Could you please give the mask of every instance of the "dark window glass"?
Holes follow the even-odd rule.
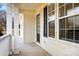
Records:
[[[47,5],[44,9],[44,32],[43,30],[44,34],[44,37],[47,37]]]
[[[73,17],[70,17],[65,19],[66,27],[67,30],[73,30]]]
[[[60,19],[59,21],[59,25],[60,29],[65,29],[65,19]]]
[[[74,33],[73,30],[74,30],[73,27],[73,17],[68,17],[70,18],[66,18],[65,22],[66,26],[65,24],[66,30],[66,40],[71,41],[73,41],[73,36],[74,38],[73,33]]]
[[[69,18],[60,19],[59,22],[59,31],[60,29],[59,34],[60,36],[59,37],[60,39],[69,41],[73,41],[73,17],[69,17]]]
[[[60,30],[59,33],[59,37],[61,40],[65,40],[65,30]]]
[[[79,7],[79,3],[74,3],[74,7]]]
[[[78,43],[79,43],[79,30],[75,30],[75,42]]]
[[[75,16],[75,24],[74,22],[75,26],[75,42],[79,43],[79,15]]]
[[[40,15],[39,13],[36,17],[36,29],[37,41],[38,42],[40,43]]]
[[[74,38],[73,33],[74,33],[73,30],[66,30],[66,40],[71,41],[73,41],[73,36]]]
[[[59,22],[59,38],[63,40],[65,40],[65,19],[60,19]]]
[[[49,21],[49,37],[51,37],[55,38],[55,21],[51,21],[50,23]]]
[[[60,9],[59,7],[59,17],[61,17],[65,15],[64,12],[64,7],[63,5]]]

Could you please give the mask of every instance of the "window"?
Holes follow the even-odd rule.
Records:
[[[44,32],[43,30],[44,34],[43,33],[44,37],[47,37],[47,5],[44,9]]]
[[[73,33],[74,33],[73,24],[73,17],[69,17],[69,18],[60,19],[59,22],[59,29],[60,35],[60,39],[64,40],[73,41],[73,36],[74,38]]]
[[[72,16],[68,16],[68,17],[63,17],[68,15],[71,15],[73,13],[75,14],[75,13],[78,13],[79,12],[79,4],[78,3],[75,3],[75,4],[74,3],[68,3],[68,4],[65,4],[63,5],[61,4],[59,5],[59,12],[60,14],[59,14],[59,39],[61,39],[61,40],[66,40],[66,41],[75,42],[75,43],[79,43],[79,14],[73,15]],[[62,9],[60,9],[61,7]],[[64,12],[63,14],[62,12]],[[62,18],[60,18],[61,16]],[[62,6],[60,7],[60,6]],[[64,8],[65,7],[65,8]],[[63,11],[64,10],[64,11]],[[78,11],[78,12],[77,11]]]
[[[49,37],[55,38],[55,17],[56,19],[55,14],[55,4],[53,3],[49,5],[48,6],[48,26],[49,32],[48,33]]]
[[[59,3],[58,6],[58,10],[55,9],[56,5],[53,3],[52,3],[47,6],[47,10],[44,8],[44,36],[48,37],[47,36],[47,34],[49,38],[50,37],[55,38],[55,31],[56,29],[59,33],[59,37],[58,35],[59,39],[72,42],[79,43],[79,3]],[[59,32],[56,28],[55,30],[56,25],[59,25]],[[58,11],[59,12],[57,17],[56,13]],[[55,24],[55,22],[58,23],[59,21],[59,24]],[[45,17],[46,15],[47,17],[48,18]],[[47,11],[47,13],[45,12]]]

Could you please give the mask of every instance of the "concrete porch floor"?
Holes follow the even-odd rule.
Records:
[[[19,56],[52,56],[50,54],[40,47],[36,44],[34,43],[26,43],[21,49],[21,54],[20,52]]]

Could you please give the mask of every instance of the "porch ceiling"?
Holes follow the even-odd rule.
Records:
[[[38,8],[39,7],[40,7],[42,3],[20,3],[19,6],[20,9],[25,10],[32,12],[36,11]]]

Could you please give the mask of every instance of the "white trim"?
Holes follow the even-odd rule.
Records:
[[[48,22],[55,20],[55,15],[51,15],[53,16],[48,17]]]
[[[57,20],[56,19],[56,8],[55,7],[56,7],[56,3],[54,3],[55,5],[53,6],[55,6],[54,9],[55,10],[53,10],[55,14],[53,15],[51,16],[48,16],[48,11],[47,12],[47,19],[48,17],[47,24],[48,22],[47,26],[48,24],[48,30],[47,28],[48,34],[47,32],[48,36],[49,39],[49,22]],[[54,18],[52,17],[53,16],[54,16]],[[46,9],[48,10],[48,8]],[[50,38],[52,38],[51,36]],[[51,4],[51,3],[50,2],[50,4]],[[49,18],[50,18],[50,19],[49,20]],[[55,37],[56,39],[56,36]]]
[[[37,42],[37,31],[36,28],[37,30],[36,25],[37,27],[36,23],[36,19],[37,21],[36,17],[39,13],[40,15],[40,12],[36,14],[35,17],[35,42]]]
[[[59,38],[59,18],[58,20],[59,14],[59,7],[58,9],[59,5],[57,2],[56,7],[56,22],[55,29],[58,29],[56,30],[55,30],[55,34],[57,41]]]
[[[35,42],[35,43],[41,47],[41,44],[37,42]]]
[[[73,16],[78,15],[79,13],[73,13],[73,14],[65,16],[59,17],[59,19],[61,19]]]

